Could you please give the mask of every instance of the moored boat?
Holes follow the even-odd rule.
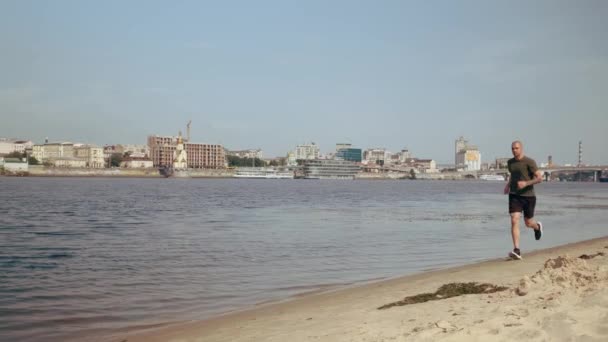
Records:
[[[235,178],[243,178],[266,179],[293,179],[294,175],[293,171],[285,169],[284,170],[271,168],[259,167],[252,167],[250,168],[240,168],[236,169]]]
[[[343,160],[321,159],[315,159],[311,160],[305,160],[303,166],[304,179],[354,179],[356,174],[360,172],[360,166],[353,162]]]
[[[505,177],[501,175],[489,174],[483,174],[479,176],[480,181],[481,180],[496,181],[505,181]]]

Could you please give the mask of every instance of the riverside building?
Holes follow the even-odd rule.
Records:
[[[218,169],[226,167],[226,162],[225,151],[223,146],[215,144],[206,144],[183,142],[184,148],[187,159],[187,168],[207,168]],[[155,135],[153,136],[148,136],[148,145],[150,152],[150,157],[154,167],[172,167],[178,143],[178,137],[172,136],[161,136]]]
[[[386,161],[390,159],[390,153],[384,148],[368,148],[363,153],[363,159],[366,164],[374,164],[385,165]]]
[[[344,160],[359,163],[361,163],[362,159],[362,150],[358,148],[353,148],[351,144],[339,143],[336,146],[336,152],[334,156],[334,159]]]
[[[226,154],[230,156],[235,156],[241,158],[255,159],[255,158],[259,159],[263,159],[263,151],[260,149],[246,149],[248,150],[243,150],[227,151]]]
[[[35,158],[41,163],[57,167],[78,168],[103,168],[105,165],[103,148],[92,145],[74,144],[70,142],[54,143],[41,144],[33,145],[31,156]]]
[[[296,161],[297,160],[305,160],[316,159],[320,158],[320,148],[313,142],[310,144],[297,145],[295,150],[294,152]]]
[[[468,144],[468,141],[461,136],[460,138],[455,141],[455,148],[456,152],[455,157],[455,165],[456,169],[462,169],[466,171],[479,171],[481,168],[481,154],[477,146]]]
[[[14,152],[24,153],[27,150],[31,149],[33,145],[32,141],[26,140],[21,140],[4,138],[0,138],[0,155],[5,155]]]
[[[105,164],[104,155],[104,149],[96,146],[88,145],[74,146],[74,157],[85,160],[86,162],[86,167],[93,168],[104,168]]]

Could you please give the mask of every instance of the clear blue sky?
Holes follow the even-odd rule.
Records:
[[[42,140],[85,142],[98,144],[145,143],[148,134],[175,135],[191,118],[193,142],[219,143],[230,149],[262,148],[267,156],[281,156],[298,144],[315,141],[325,153],[334,149],[335,142],[349,142],[360,148],[385,147],[394,152],[407,146],[415,156],[453,163],[454,140],[462,134],[481,148],[483,162],[510,155],[511,140],[523,139],[527,154],[543,162],[550,153],[560,163],[576,163],[579,139],[584,140],[584,162],[608,164],[608,1],[211,1],[0,1],[0,136]]]

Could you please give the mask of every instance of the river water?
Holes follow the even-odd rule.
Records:
[[[176,321],[206,318],[232,310],[247,308],[261,302],[285,299],[298,293],[392,277],[505,256],[511,248],[507,198],[502,192],[504,182],[478,181],[362,181],[206,179],[13,178],[0,177],[0,341],[59,341],[77,336],[107,335],[122,329]],[[545,183],[536,186],[538,201],[536,215],[544,224],[546,231],[542,241],[535,241],[531,230],[522,231],[522,254],[537,249],[608,235],[608,183]]]

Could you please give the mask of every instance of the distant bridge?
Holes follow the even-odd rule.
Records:
[[[564,172],[568,173],[585,172],[594,172],[594,181],[597,182],[604,172],[608,172],[608,165],[599,165],[597,166],[583,166],[579,167],[575,166],[554,166],[550,167],[538,168],[544,173],[545,180],[549,179],[552,173],[559,173]],[[462,171],[468,174],[470,174],[476,178],[482,174],[489,174],[508,175],[508,169],[495,169],[497,170],[473,171]]]
[[[608,173],[608,165],[600,165],[596,166],[583,166],[579,167],[575,166],[557,166],[538,168],[544,173],[545,181],[549,179],[552,173],[566,172],[570,173],[579,172],[594,172],[594,181],[598,181],[602,177],[602,173]],[[477,179],[481,175],[501,175],[506,177],[509,174],[507,169],[494,169],[492,170],[468,171],[456,171],[444,172],[438,173],[449,177],[454,176],[458,178],[473,178]],[[386,173],[396,173],[409,174],[411,168],[402,168],[391,166],[376,166],[362,166],[362,170],[365,172]]]

